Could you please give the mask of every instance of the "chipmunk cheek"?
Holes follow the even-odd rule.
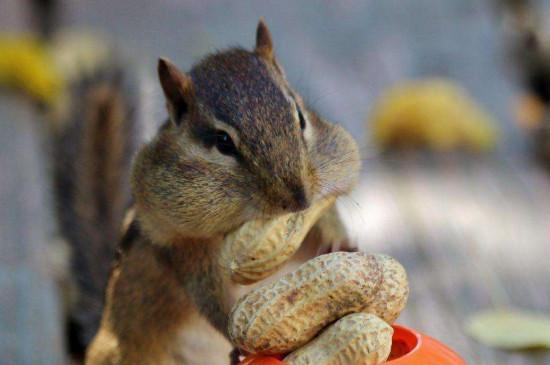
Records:
[[[318,199],[318,194],[320,190],[320,181],[318,171],[309,160],[308,162],[308,166],[305,180],[307,184],[310,194],[312,202],[313,202]]]

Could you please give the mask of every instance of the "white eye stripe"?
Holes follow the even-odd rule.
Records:
[[[233,143],[237,146],[239,145],[240,141],[239,134],[237,130],[235,128],[228,124],[224,122],[217,119],[214,119],[214,129],[219,130],[228,134],[233,141]]]
[[[306,115],[298,103],[295,99],[293,99],[295,120],[298,122],[302,130],[304,130],[308,124]]]

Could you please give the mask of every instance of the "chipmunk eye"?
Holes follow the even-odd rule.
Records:
[[[234,143],[229,134],[221,130],[217,130],[215,133],[215,145],[219,152],[225,155],[237,155],[238,152]]]
[[[297,111],[299,119],[301,129],[304,130],[306,127],[306,122],[303,114],[299,106],[295,106],[297,107]]]

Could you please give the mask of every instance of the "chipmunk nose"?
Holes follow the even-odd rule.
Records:
[[[282,205],[283,209],[287,211],[294,212],[298,212],[307,209],[310,205],[310,203],[303,186],[297,186],[291,188],[291,197],[288,201],[284,201]]]

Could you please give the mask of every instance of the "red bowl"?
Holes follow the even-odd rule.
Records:
[[[396,365],[466,365],[463,359],[452,350],[437,340],[406,327],[398,325],[393,325],[394,333],[392,343],[392,347],[389,359],[385,364]],[[250,355],[239,364],[242,365],[287,365],[275,357],[269,356]]]

